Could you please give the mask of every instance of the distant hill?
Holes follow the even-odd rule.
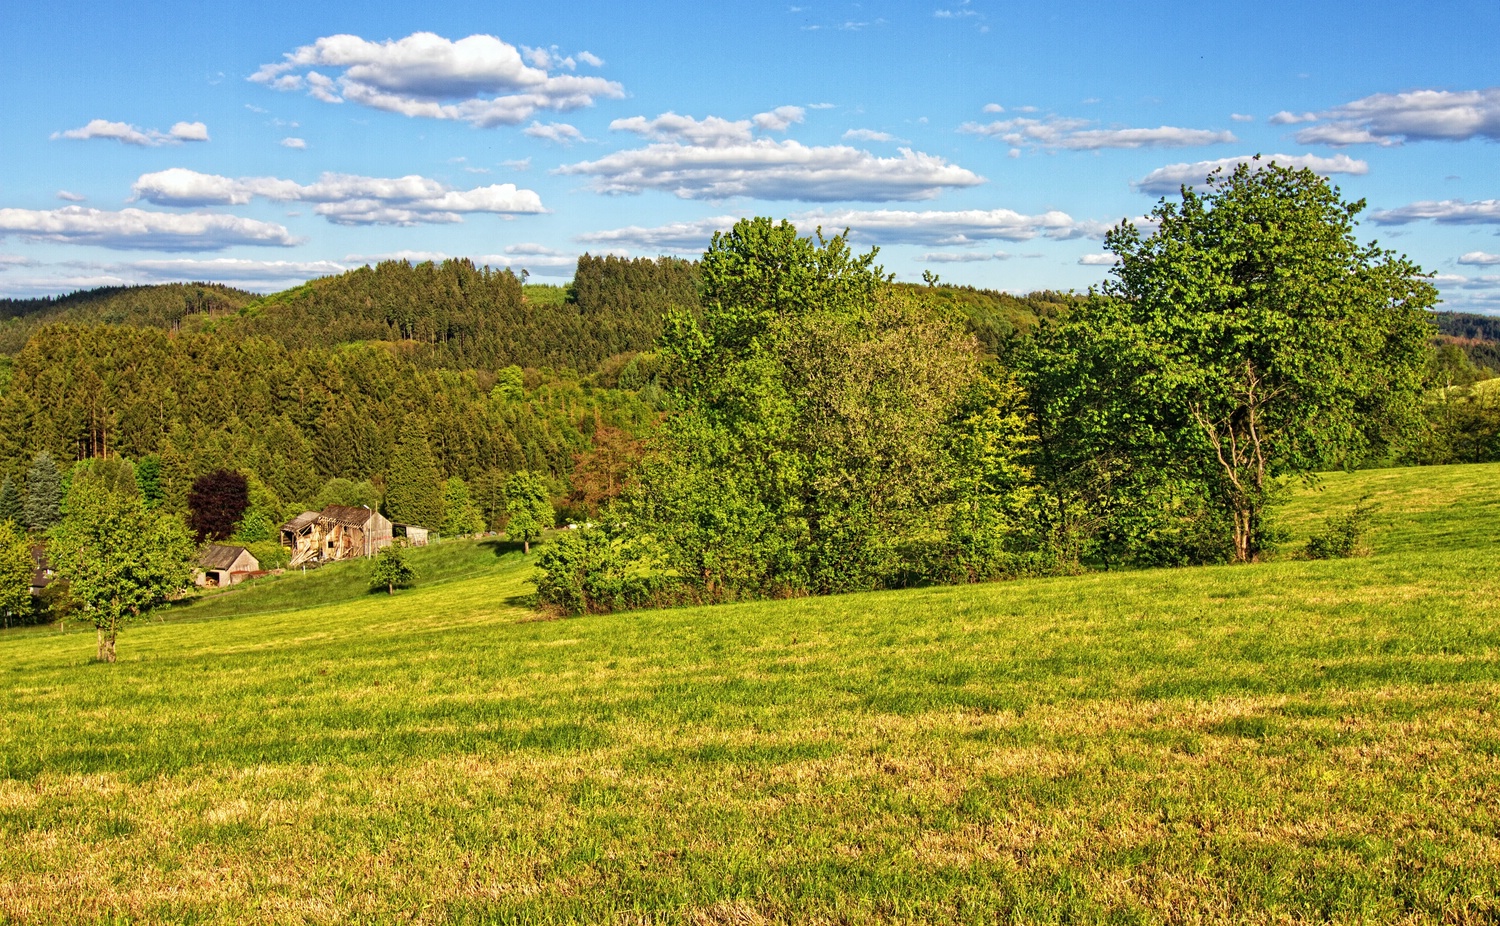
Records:
[[[1476,366],[1500,373],[1500,316],[1496,316],[1451,312],[1434,312],[1434,317],[1439,334],[1439,341],[1458,344]]]
[[[219,284],[198,282],[140,286],[96,288],[60,296],[31,299],[0,299],[0,355],[12,355],[19,351],[33,331],[41,325],[60,322],[78,324],[113,324],[170,329],[176,328],[189,316],[200,314],[213,316],[235,312],[261,298],[255,294]]]

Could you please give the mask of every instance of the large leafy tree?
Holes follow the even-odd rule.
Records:
[[[179,517],[159,510],[148,509],[139,494],[116,491],[100,480],[81,480],[68,493],[63,520],[55,529],[48,553],[57,572],[68,584],[71,596],[78,604],[78,617],[94,624],[98,638],[97,659],[114,663],[117,634],[123,625],[186,587],[191,580],[194,547]]]
[[[221,541],[231,537],[250,505],[249,481],[243,473],[222,469],[205,474],[194,481],[188,496],[191,528],[199,541]]]
[[[30,551],[30,543],[23,530],[12,520],[0,520],[0,618],[7,627],[24,621],[32,609],[33,605],[30,587],[34,566]]]
[[[529,554],[530,543],[540,538],[543,530],[553,525],[555,513],[549,499],[546,485],[537,474],[525,470],[511,475],[505,483],[506,511],[508,515],[506,530],[509,538],[523,542],[523,552]]]
[[[1437,294],[1418,266],[1391,251],[1357,241],[1353,229],[1364,202],[1346,202],[1326,180],[1310,171],[1256,162],[1210,176],[1203,192],[1184,188],[1180,203],[1163,200],[1151,213],[1158,226],[1148,237],[1127,221],[1107,234],[1106,245],[1120,260],[1105,288],[1110,336],[1126,342],[1138,368],[1128,387],[1131,403],[1123,412],[1145,423],[1201,483],[1206,496],[1229,523],[1235,560],[1255,560],[1267,539],[1266,511],[1285,479],[1332,465],[1351,465],[1402,439],[1417,418],[1430,332],[1426,314]]]

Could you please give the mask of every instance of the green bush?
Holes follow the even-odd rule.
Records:
[[[1360,499],[1354,508],[1348,512],[1331,515],[1325,520],[1323,529],[1310,536],[1304,552],[1307,559],[1346,558],[1366,554],[1370,551],[1362,545],[1362,540],[1369,527],[1372,516],[1378,506],[1370,503],[1367,496]]]
[[[673,603],[672,583],[664,577],[648,575],[631,569],[630,564],[639,560],[628,554],[623,540],[604,527],[588,527],[563,532],[541,552],[537,560],[538,576],[535,580],[538,604],[552,607],[568,615],[599,613]]]

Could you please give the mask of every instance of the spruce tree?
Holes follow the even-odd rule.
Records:
[[[455,476],[448,479],[445,485],[444,504],[445,515],[441,530],[445,536],[459,536],[484,531],[485,525],[483,516],[472,499],[468,488],[461,478]]]
[[[165,498],[165,494],[162,482],[161,460],[154,456],[146,456],[140,460],[135,469],[135,476],[140,496],[148,509],[154,509],[161,506]]]
[[[23,509],[26,526],[34,532],[43,533],[58,523],[62,516],[63,487],[61,474],[48,451],[41,451],[35,457],[27,475],[27,491]]]
[[[6,476],[0,487],[0,523],[12,523],[18,526],[22,526],[24,521],[24,511],[20,495],[14,481],[10,476]]]
[[[444,484],[440,477],[424,428],[414,420],[409,420],[389,464],[385,502],[386,512],[392,521],[440,530],[443,523]]]

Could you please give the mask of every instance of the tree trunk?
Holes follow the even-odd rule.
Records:
[[[115,642],[115,636],[113,632],[108,633],[102,628],[97,628],[98,637],[97,660],[106,663],[115,663],[116,659]]]
[[[523,539],[523,555],[529,555],[529,540]]]
[[[394,592],[394,585],[391,581],[388,585],[388,594],[393,596]]]

